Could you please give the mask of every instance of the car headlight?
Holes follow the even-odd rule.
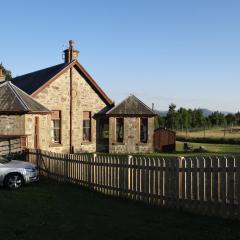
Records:
[[[25,168],[26,172],[35,172],[37,170],[34,168]]]

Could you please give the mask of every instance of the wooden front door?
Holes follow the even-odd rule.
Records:
[[[35,117],[34,132],[34,148],[37,149],[39,148],[39,117]]]

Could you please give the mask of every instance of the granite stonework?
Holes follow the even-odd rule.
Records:
[[[72,75],[72,84],[73,88],[72,95],[72,144],[74,148],[74,153],[83,152],[96,152],[96,121],[94,115],[104,108],[106,105],[94,90],[84,78],[80,74],[75,68],[73,68]],[[61,144],[50,144],[50,151],[61,152],[66,153],[70,151],[70,70],[68,70],[55,80],[51,83],[43,90],[38,93],[34,98],[40,103],[46,107],[50,110],[61,110]],[[92,116],[91,123],[91,142],[83,142],[83,111],[90,111]],[[50,139],[50,134],[46,135],[46,139]]]
[[[123,143],[117,143],[116,140],[116,118],[114,117],[110,117],[109,122],[109,152],[112,153],[145,153],[152,152],[154,149],[153,143],[154,125],[154,117],[149,117],[148,120],[148,139],[147,143],[140,143],[140,118],[138,117],[124,117],[124,138]]]
[[[35,118],[38,118],[39,120],[38,140],[38,148],[44,150],[49,150],[49,149],[51,142],[51,127],[50,129],[51,123],[51,115],[49,114],[43,114],[45,115],[39,114],[26,114],[25,117],[25,133],[27,136],[27,147],[30,148],[34,148],[35,146],[35,138],[34,140],[35,134]]]
[[[0,115],[0,135],[24,135],[25,133],[25,116],[23,115]]]
[[[35,118],[38,117],[39,119],[39,134],[38,138],[39,142],[39,148],[43,149],[44,150],[49,150],[50,140],[50,115],[48,114],[25,114],[21,115],[0,115],[0,135],[2,136],[17,137],[26,136],[27,142],[27,147],[32,148],[34,148],[35,144],[34,145],[35,127]]]

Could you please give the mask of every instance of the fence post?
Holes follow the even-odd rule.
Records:
[[[68,165],[69,154],[67,155],[68,154],[65,154],[61,156],[64,158],[64,177],[65,175],[64,181],[67,182],[68,180]]]
[[[132,155],[128,155],[128,160],[127,175],[127,197],[130,197],[131,199],[132,193],[132,161],[133,157]]]
[[[93,157],[92,155],[88,156],[88,184],[89,188],[92,188],[92,176],[94,176],[93,169],[94,169],[93,164],[95,160],[96,156],[96,154],[93,154]]]

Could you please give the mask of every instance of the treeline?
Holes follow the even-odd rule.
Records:
[[[185,131],[195,129],[209,129],[215,127],[232,127],[240,124],[240,112],[233,114],[228,114],[226,115],[218,111],[213,112],[212,114],[206,117],[201,109],[186,109],[181,107],[177,110],[175,104],[171,104],[167,113],[165,117],[158,116],[156,120],[156,127],[164,127],[169,128],[173,130],[180,130]]]

